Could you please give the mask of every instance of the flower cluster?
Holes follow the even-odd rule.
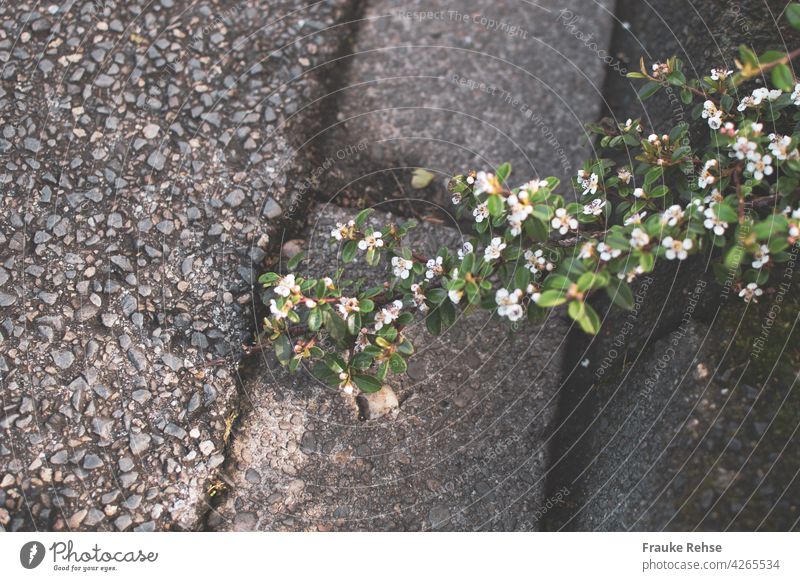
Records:
[[[701,79],[686,80],[681,60],[673,58],[628,75],[646,81],[639,94],[645,100],[668,86],[677,87],[684,104],[697,100],[692,119],[709,134],[706,146],[689,146],[689,123],[680,123],[665,133],[646,132],[640,119],[588,128],[599,137],[599,156],[586,161],[572,178],[573,196],[561,196],[558,178],[533,179],[513,188],[510,165],[454,176],[448,186],[458,219],[472,219],[474,232],[454,253],[444,247],[434,256],[422,256],[407,245],[406,236],[415,223],[376,225],[367,209],[329,232],[345,264],[358,260],[385,271],[387,281],[374,287],[343,279],[341,270],[335,277],[305,278],[296,273],[262,275],[269,315],[264,323],[264,337],[274,345],[279,361],[294,370],[307,359],[314,376],[345,393],[378,391],[389,373],[403,373],[414,348],[403,331],[418,316],[430,332],[438,335],[455,322],[457,309],[484,308],[513,323],[544,316],[546,310],[561,306],[584,332],[597,333],[601,321],[589,298],[602,291],[620,308],[634,308],[632,281],[653,270],[658,260],[682,262],[699,253],[714,260],[714,274],[747,303],[762,297],[773,270],[790,259],[790,247],[800,242],[800,129],[800,87],[787,65],[792,57],[773,52],[759,57],[743,46],[736,71],[716,67]],[[769,77],[773,86],[744,86]],[[287,267],[294,271],[304,258],[298,254]]]

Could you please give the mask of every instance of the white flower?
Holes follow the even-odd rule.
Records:
[[[530,295],[531,299],[534,303],[537,303],[541,295],[541,293],[536,285],[528,284],[526,291],[527,294]]]
[[[753,177],[757,180],[761,180],[766,176],[773,174],[772,159],[770,155],[761,156],[760,154],[755,154],[747,165],[747,171],[753,174]]]
[[[523,294],[521,290],[517,289],[511,292],[505,289],[499,289],[496,293],[495,300],[498,306],[497,314],[502,317],[504,316],[513,322],[517,321],[523,317],[523,309],[518,303]]]
[[[331,237],[338,241],[342,241],[344,239],[349,239],[355,227],[355,222],[351,220],[346,223],[337,223],[336,228],[331,231]]]
[[[754,253],[754,259],[752,263],[752,267],[756,269],[760,268],[769,262],[769,249],[767,245],[761,245],[759,249]]]
[[[722,124],[722,111],[718,110],[716,106],[711,100],[705,100],[704,107],[702,114],[702,118],[708,119],[708,124],[711,129],[718,130]]]
[[[606,201],[598,198],[591,201],[590,204],[584,205],[583,214],[588,215],[592,215],[597,216],[602,214]]]
[[[712,168],[715,168],[718,164],[717,159],[711,159],[705,162],[703,171],[698,179],[698,185],[700,188],[704,188],[715,183],[717,178],[711,172]]]
[[[508,196],[506,202],[509,207],[509,211],[508,222],[511,228],[511,235],[518,236],[521,232],[522,228],[522,224],[533,212],[533,207],[528,202],[528,195],[527,191],[522,191],[518,194],[512,194]]]
[[[489,217],[488,202],[483,202],[476,207],[473,211],[473,215],[477,224],[481,222]]]
[[[794,105],[799,106],[800,106],[800,83],[797,83],[794,88],[793,92],[792,92],[790,97]]]
[[[345,372],[341,372],[338,377],[340,381],[339,387],[344,393],[349,395],[353,393],[355,387],[351,379],[349,374]]]
[[[457,192],[454,192],[451,197],[451,200],[454,205],[458,205],[462,201],[462,197],[461,193]]]
[[[457,253],[459,260],[463,260],[464,256],[468,254],[473,252],[474,249],[472,244],[469,242],[465,242],[462,247]]]
[[[542,188],[547,187],[548,183],[546,180],[532,180],[522,185],[519,189],[527,191],[530,194],[534,194],[538,192]]]
[[[463,291],[461,290],[451,290],[449,291],[448,292],[448,296],[451,302],[455,304],[459,303],[463,295]]]
[[[712,68],[710,76],[711,76],[712,80],[719,81],[723,81],[734,72],[732,70],[728,70]]]
[[[289,311],[291,311],[294,305],[291,300],[286,300],[282,307],[278,307],[276,302],[273,298],[270,301],[270,312],[278,319],[283,319],[287,318]]]
[[[647,212],[645,211],[643,212],[635,213],[625,219],[624,224],[626,226],[633,225],[637,225],[641,224],[645,216],[646,218]]]
[[[687,258],[688,252],[693,246],[693,241],[687,238],[682,241],[673,239],[673,238],[669,236],[663,239],[662,244],[667,249],[665,255],[668,260],[673,260],[676,258],[683,260]]]
[[[382,233],[379,231],[377,231],[372,234],[366,235],[365,238],[359,241],[358,246],[359,249],[364,250],[382,247],[384,245],[384,241],[382,239]]]
[[[750,124],[750,131],[753,135],[757,137],[761,135],[763,130],[763,123],[755,123],[755,122]]]
[[[350,313],[355,312],[360,312],[360,308],[359,301],[355,298],[340,297],[338,303],[337,308],[342,315],[342,317],[346,319]]]
[[[740,102],[738,106],[737,105],[737,110],[741,112],[745,111],[748,108],[752,108],[756,106],[756,104],[752,96],[745,96]]]
[[[551,221],[551,226],[559,231],[560,234],[566,234],[570,229],[575,230],[578,228],[578,220],[568,214],[566,208],[558,208],[555,212],[555,216]]]
[[[491,194],[498,193],[502,190],[496,177],[492,173],[488,173],[484,171],[480,171],[477,175],[475,184],[473,190],[474,195],[479,195],[483,193]]]
[[[645,196],[645,191],[641,188],[635,188],[633,193],[634,197],[639,198],[641,198]]]
[[[756,143],[749,140],[745,137],[738,137],[736,142],[731,145],[736,158],[741,160],[748,159],[753,159],[753,154],[757,155],[756,151],[757,145]]]
[[[771,133],[770,138],[771,142],[768,147],[770,151],[775,157],[777,159],[782,161],[788,159],[791,155],[788,149],[791,144],[792,139],[788,136],[777,136]]]
[[[375,330],[378,331],[384,326],[390,324],[398,318],[403,305],[402,301],[396,300],[382,309],[375,317]]]
[[[488,262],[495,259],[499,258],[503,249],[505,249],[507,245],[502,242],[501,238],[495,236],[492,240],[489,246],[485,249],[484,254],[484,259]]]
[[[598,188],[599,178],[594,172],[587,176],[587,172],[581,169],[578,172],[577,176],[579,185],[583,188],[582,195],[595,194]]]
[[[619,272],[616,276],[621,280],[625,279],[629,283],[633,281],[636,277],[636,276],[644,273],[644,269],[638,264],[634,269],[626,273]]]
[[[728,226],[727,222],[720,220],[715,214],[713,208],[709,208],[705,210],[704,214],[706,218],[704,221],[704,225],[706,229],[713,230],[716,235],[720,236],[724,235]]]
[[[406,279],[409,277],[410,271],[413,267],[413,262],[398,256],[394,256],[391,261],[392,266],[394,275],[402,279]]]
[[[420,284],[414,283],[416,284],[412,284],[410,288],[413,294],[413,299],[415,304],[421,312],[426,313],[429,309],[428,305],[425,302],[426,297]]]
[[[300,286],[296,284],[295,275],[293,274],[288,274],[279,280],[278,284],[274,289],[275,293],[283,297],[287,297],[291,294],[299,294],[301,291]]]
[[[682,220],[684,216],[684,212],[680,205],[672,205],[662,214],[661,221],[662,224],[667,224],[670,226],[675,226]]]
[[[632,177],[632,175],[629,169],[625,167],[619,169],[617,174],[619,179],[621,183],[629,184]]]
[[[592,257],[595,253],[595,246],[593,242],[590,241],[583,244],[580,249],[578,256],[579,259],[587,259]]]
[[[525,269],[526,267],[531,273],[536,274],[543,271],[551,271],[554,269],[555,265],[545,259],[543,249],[539,249],[535,251],[528,250],[523,254],[526,261]]]
[[[763,294],[763,290],[758,287],[756,283],[750,283],[740,291],[739,296],[743,298],[745,302],[758,302],[756,298]]]
[[[634,228],[631,234],[631,238],[630,243],[633,248],[638,249],[642,248],[650,243],[650,239],[649,235],[645,231],[640,228]]]
[[[429,259],[426,264],[426,278],[431,280],[435,276],[441,276],[444,272],[443,265],[443,257],[439,256],[434,259]]]
[[[600,242],[597,246],[597,250],[599,254],[601,261],[606,262],[621,255],[621,250],[612,248],[604,242]]]

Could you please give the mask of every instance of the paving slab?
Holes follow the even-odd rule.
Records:
[[[368,3],[352,54],[348,59],[349,73],[340,97],[339,123],[330,127],[331,152],[343,144],[361,144],[362,149],[336,163],[324,183],[325,196],[369,196],[373,199],[420,197],[420,212],[426,203],[450,206],[444,185],[450,176],[468,169],[492,168],[507,160],[513,164],[515,179],[573,175],[592,148],[582,144],[585,123],[597,121],[603,106],[602,88],[606,74],[612,74],[614,61],[609,54],[613,1],[584,2],[580,0],[524,2],[518,0],[441,2],[378,0]],[[412,191],[408,167],[425,167],[438,177],[424,190]]]
[[[308,105],[329,91],[314,68],[337,55],[347,31],[339,26],[354,4],[344,0],[299,7],[293,2],[111,1],[54,3],[18,2],[0,6],[0,99],[3,196],[0,211],[0,530],[157,530],[198,528],[208,507],[208,492],[224,459],[225,433],[237,404],[235,352],[248,338],[254,317],[252,283],[269,248],[268,236],[295,193],[291,172],[303,167],[303,144],[317,131],[318,111]]]
[[[305,374],[289,376],[267,352],[244,387],[243,418],[234,436],[225,472],[229,489],[221,505],[209,517],[210,526],[218,530],[538,530],[543,509],[549,437],[559,385],[564,341],[569,326],[558,312],[541,325],[525,325],[516,331],[482,313],[462,318],[439,339],[426,334],[420,321],[408,330],[418,351],[411,359],[408,376],[391,384],[401,404],[398,417],[362,421],[355,399],[326,388]],[[336,264],[336,249],[326,245],[332,227],[352,214],[332,206],[321,206],[312,216],[309,238],[310,273],[323,273]],[[414,232],[417,243],[428,252],[442,244],[458,249],[461,237],[457,230],[425,223]],[[391,219],[390,215],[376,212],[373,219],[382,224]]]

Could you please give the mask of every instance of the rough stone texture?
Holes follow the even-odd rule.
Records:
[[[328,151],[333,168],[325,172],[324,196],[354,192],[383,203],[387,198],[421,198],[416,202],[394,206],[404,212],[431,213],[436,205],[450,206],[444,185],[450,176],[471,169],[491,168],[510,160],[516,181],[552,175],[564,177],[574,174],[591,149],[581,144],[585,123],[597,121],[602,107],[602,87],[607,65],[602,59],[610,41],[613,1],[549,0],[529,4],[510,0],[489,3],[476,0],[455,3],[387,0],[369,1],[350,62],[346,89],[342,91],[339,124],[331,127]],[[411,190],[408,167],[425,167],[437,177],[425,190]],[[355,150],[338,158],[335,154],[349,147]]]
[[[800,36],[786,24],[785,18],[779,19],[786,6],[784,0],[746,0],[738,2],[721,3],[716,0],[651,0],[645,3],[638,0],[620,0],[617,10],[619,20],[614,27],[612,53],[630,70],[638,70],[640,56],[648,63],[663,61],[674,55],[685,61],[687,77],[694,78],[706,75],[712,67],[735,69],[734,59],[738,57],[737,46],[742,43],[750,45],[758,51],[796,47]],[[606,102],[611,112],[620,123],[629,117],[639,117],[660,133],[680,122],[690,120],[690,107],[683,105],[676,92],[663,93],[643,103],[636,95],[642,81],[628,79],[619,75],[608,75],[605,87]],[[692,136],[696,140],[705,137],[704,133]]]
[[[568,509],[561,512],[559,526],[570,530],[797,530],[800,520],[798,501],[800,462],[790,451],[800,442],[800,395],[796,389],[796,367],[800,354],[793,346],[794,335],[774,336],[770,341],[781,354],[766,352],[760,362],[753,358],[751,328],[738,336],[735,319],[710,326],[698,321],[688,321],[641,353],[634,364],[625,370],[624,377],[610,377],[598,383],[593,421],[585,438],[581,441],[582,453],[573,457],[575,474]],[[770,305],[746,315],[762,321]],[[775,326],[776,335],[785,332],[781,325]],[[793,316],[782,322],[789,328]],[[750,348],[742,354],[743,344]]]
[[[784,297],[769,291],[759,304],[747,307],[713,282],[704,257],[679,265],[658,264],[652,281],[635,286],[638,308],[631,314],[608,309],[600,335],[594,340],[573,336],[560,409],[551,490],[570,489],[568,505],[549,514],[548,528],[578,530],[694,530],[789,530],[797,528],[797,474],[800,468],[795,456],[784,452],[796,446],[799,405],[793,384],[799,354],[790,339],[797,306],[783,303]],[[686,61],[689,75],[703,74],[712,67],[733,66],[736,45],[747,42],[759,50],[778,47],[783,38],[789,47],[797,46],[797,35],[772,20],[785,8],[785,3],[757,0],[722,5],[713,1],[674,2],[657,0],[649,3],[620,1],[612,45],[613,54],[634,70],[641,55],[649,64],[677,54]],[[690,118],[689,109],[666,93],[643,104],[636,98],[637,83],[609,74],[605,87],[608,108],[618,121],[642,115],[647,125],[661,131]],[[783,318],[783,330],[772,332],[773,352],[754,359],[751,341],[761,335],[769,311],[777,307]],[[695,144],[707,138],[707,131],[701,128],[691,136]],[[662,358],[678,332],[674,355]],[[772,374],[772,365],[795,370]]]
[[[408,377],[390,382],[401,403],[398,417],[362,422],[354,398],[323,387],[306,375],[289,376],[266,354],[254,379],[245,383],[246,399],[244,418],[232,443],[226,477],[232,487],[220,508],[208,518],[213,528],[224,530],[536,530],[543,497],[549,430],[559,386],[563,341],[569,326],[555,313],[541,326],[525,326],[516,333],[483,313],[461,318],[443,337],[432,339],[419,322],[408,330],[418,349],[411,359]],[[328,271],[336,261],[335,253],[324,242],[333,224],[351,215],[327,206],[317,212],[310,237],[310,272]],[[457,249],[460,238],[456,231],[425,224],[414,234],[422,248],[433,248],[442,243]],[[378,214],[377,222],[386,222],[388,215]]]
[[[10,515],[0,530],[152,530],[197,528],[208,506],[206,493],[223,458],[219,452],[208,457],[202,450],[223,448],[227,420],[235,407],[235,352],[247,338],[253,317],[252,283],[283,205],[290,208],[295,171],[301,171],[307,151],[296,152],[325,118],[309,104],[327,91],[313,67],[336,56],[347,28],[324,29],[339,23],[354,4],[347,0],[319,3],[298,9],[295,2],[81,1],[63,3],[17,2],[0,6],[0,149],[2,153],[0,226],[0,507]],[[231,356],[207,368],[202,363]],[[130,461],[119,465],[116,460],[130,454]]]

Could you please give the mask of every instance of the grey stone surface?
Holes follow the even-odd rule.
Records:
[[[218,530],[422,530],[436,528],[451,530],[537,530],[548,452],[548,435],[560,382],[561,348],[568,326],[556,313],[540,326],[525,326],[513,333],[508,326],[480,313],[460,318],[456,325],[439,338],[431,338],[419,321],[407,330],[418,348],[411,361],[422,370],[421,379],[395,378],[390,383],[401,404],[398,415],[362,422],[355,399],[325,388],[303,373],[289,377],[267,353],[244,387],[246,399],[241,423],[230,449],[226,470],[232,488],[209,522]],[[315,212],[309,239],[310,272],[328,271],[336,262],[335,250],[326,245],[332,225],[352,215],[326,205]],[[415,233],[416,244],[426,252],[442,243],[458,249],[461,237],[455,230],[424,224]],[[379,223],[391,218],[380,212],[374,219]],[[248,476],[253,470],[261,476],[259,482]]]
[[[793,389],[798,353],[790,346],[795,339],[791,334],[769,340],[777,349],[759,361],[752,359],[752,351],[742,351],[743,344],[752,350],[750,328],[740,335],[729,305],[727,316],[720,316],[713,326],[691,319],[644,350],[623,374],[606,378],[597,385],[599,396],[586,436],[579,442],[584,451],[572,459],[574,472],[580,475],[571,482],[570,507],[560,515],[559,527],[571,530],[797,530],[800,514],[798,502],[800,461],[788,451],[799,443],[800,395]],[[756,319],[763,320],[768,307],[757,310]],[[788,366],[796,366],[788,372],[767,372]],[[775,329],[792,325],[792,315]]]
[[[332,126],[328,154],[333,163],[322,182],[326,196],[354,189],[379,201],[391,197],[423,199],[415,205],[421,214],[431,210],[427,203],[450,206],[444,185],[450,176],[471,169],[490,169],[507,160],[513,164],[515,181],[555,175],[563,178],[573,175],[591,150],[580,144],[586,122],[596,122],[602,109],[602,87],[607,67],[603,58],[610,42],[613,2],[566,0],[521,3],[515,0],[443,2],[380,0],[368,3],[364,21],[360,28],[338,117],[342,125]],[[425,190],[411,190],[409,166],[428,168],[437,178]]]
[[[631,313],[609,310],[600,335],[594,340],[572,338],[566,394],[560,403],[560,428],[556,440],[551,491],[565,486],[570,492],[567,505],[549,515],[551,528],[575,530],[790,530],[798,528],[797,475],[800,470],[796,455],[784,453],[797,445],[798,401],[793,384],[798,354],[792,332],[797,307],[768,291],[760,303],[747,306],[714,284],[706,259],[698,257],[679,266],[658,264],[651,281],[640,281],[635,288],[638,309]],[[789,47],[797,45],[797,35],[780,23],[780,33],[773,19],[786,5],[778,2],[755,0],[722,5],[714,0],[687,2],[622,0],[611,50],[631,69],[643,55],[648,64],[677,55],[686,61],[687,76],[705,75],[712,66],[732,68],[738,43],[752,44],[758,51],[780,47],[781,37]],[[690,117],[690,109],[668,93],[641,104],[635,93],[641,84],[610,74],[606,84],[608,106],[617,121],[642,116],[646,126],[660,132]],[[772,352],[753,357],[753,340],[774,324]],[[702,126],[690,136],[695,144],[708,137]],[[770,311],[777,308],[779,323],[766,322]]]
[[[349,28],[333,26],[347,19],[355,2],[342,0],[300,6],[291,0],[272,2],[91,2],[39,4],[25,0],[0,6],[0,148],[2,152],[0,222],[0,479],[3,483],[0,509],[9,513],[0,530],[167,530],[199,528],[209,507],[207,491],[219,473],[227,421],[237,411],[236,368],[241,344],[250,341],[255,301],[250,283],[254,259],[268,256],[270,236],[281,228],[282,208],[291,208],[297,173],[303,173],[310,152],[303,146],[325,120],[314,102],[329,91],[317,66],[337,55]],[[111,491],[139,501],[122,508],[102,501]],[[259,121],[268,108],[273,121],[268,128]],[[39,24],[47,13],[49,29]]]

